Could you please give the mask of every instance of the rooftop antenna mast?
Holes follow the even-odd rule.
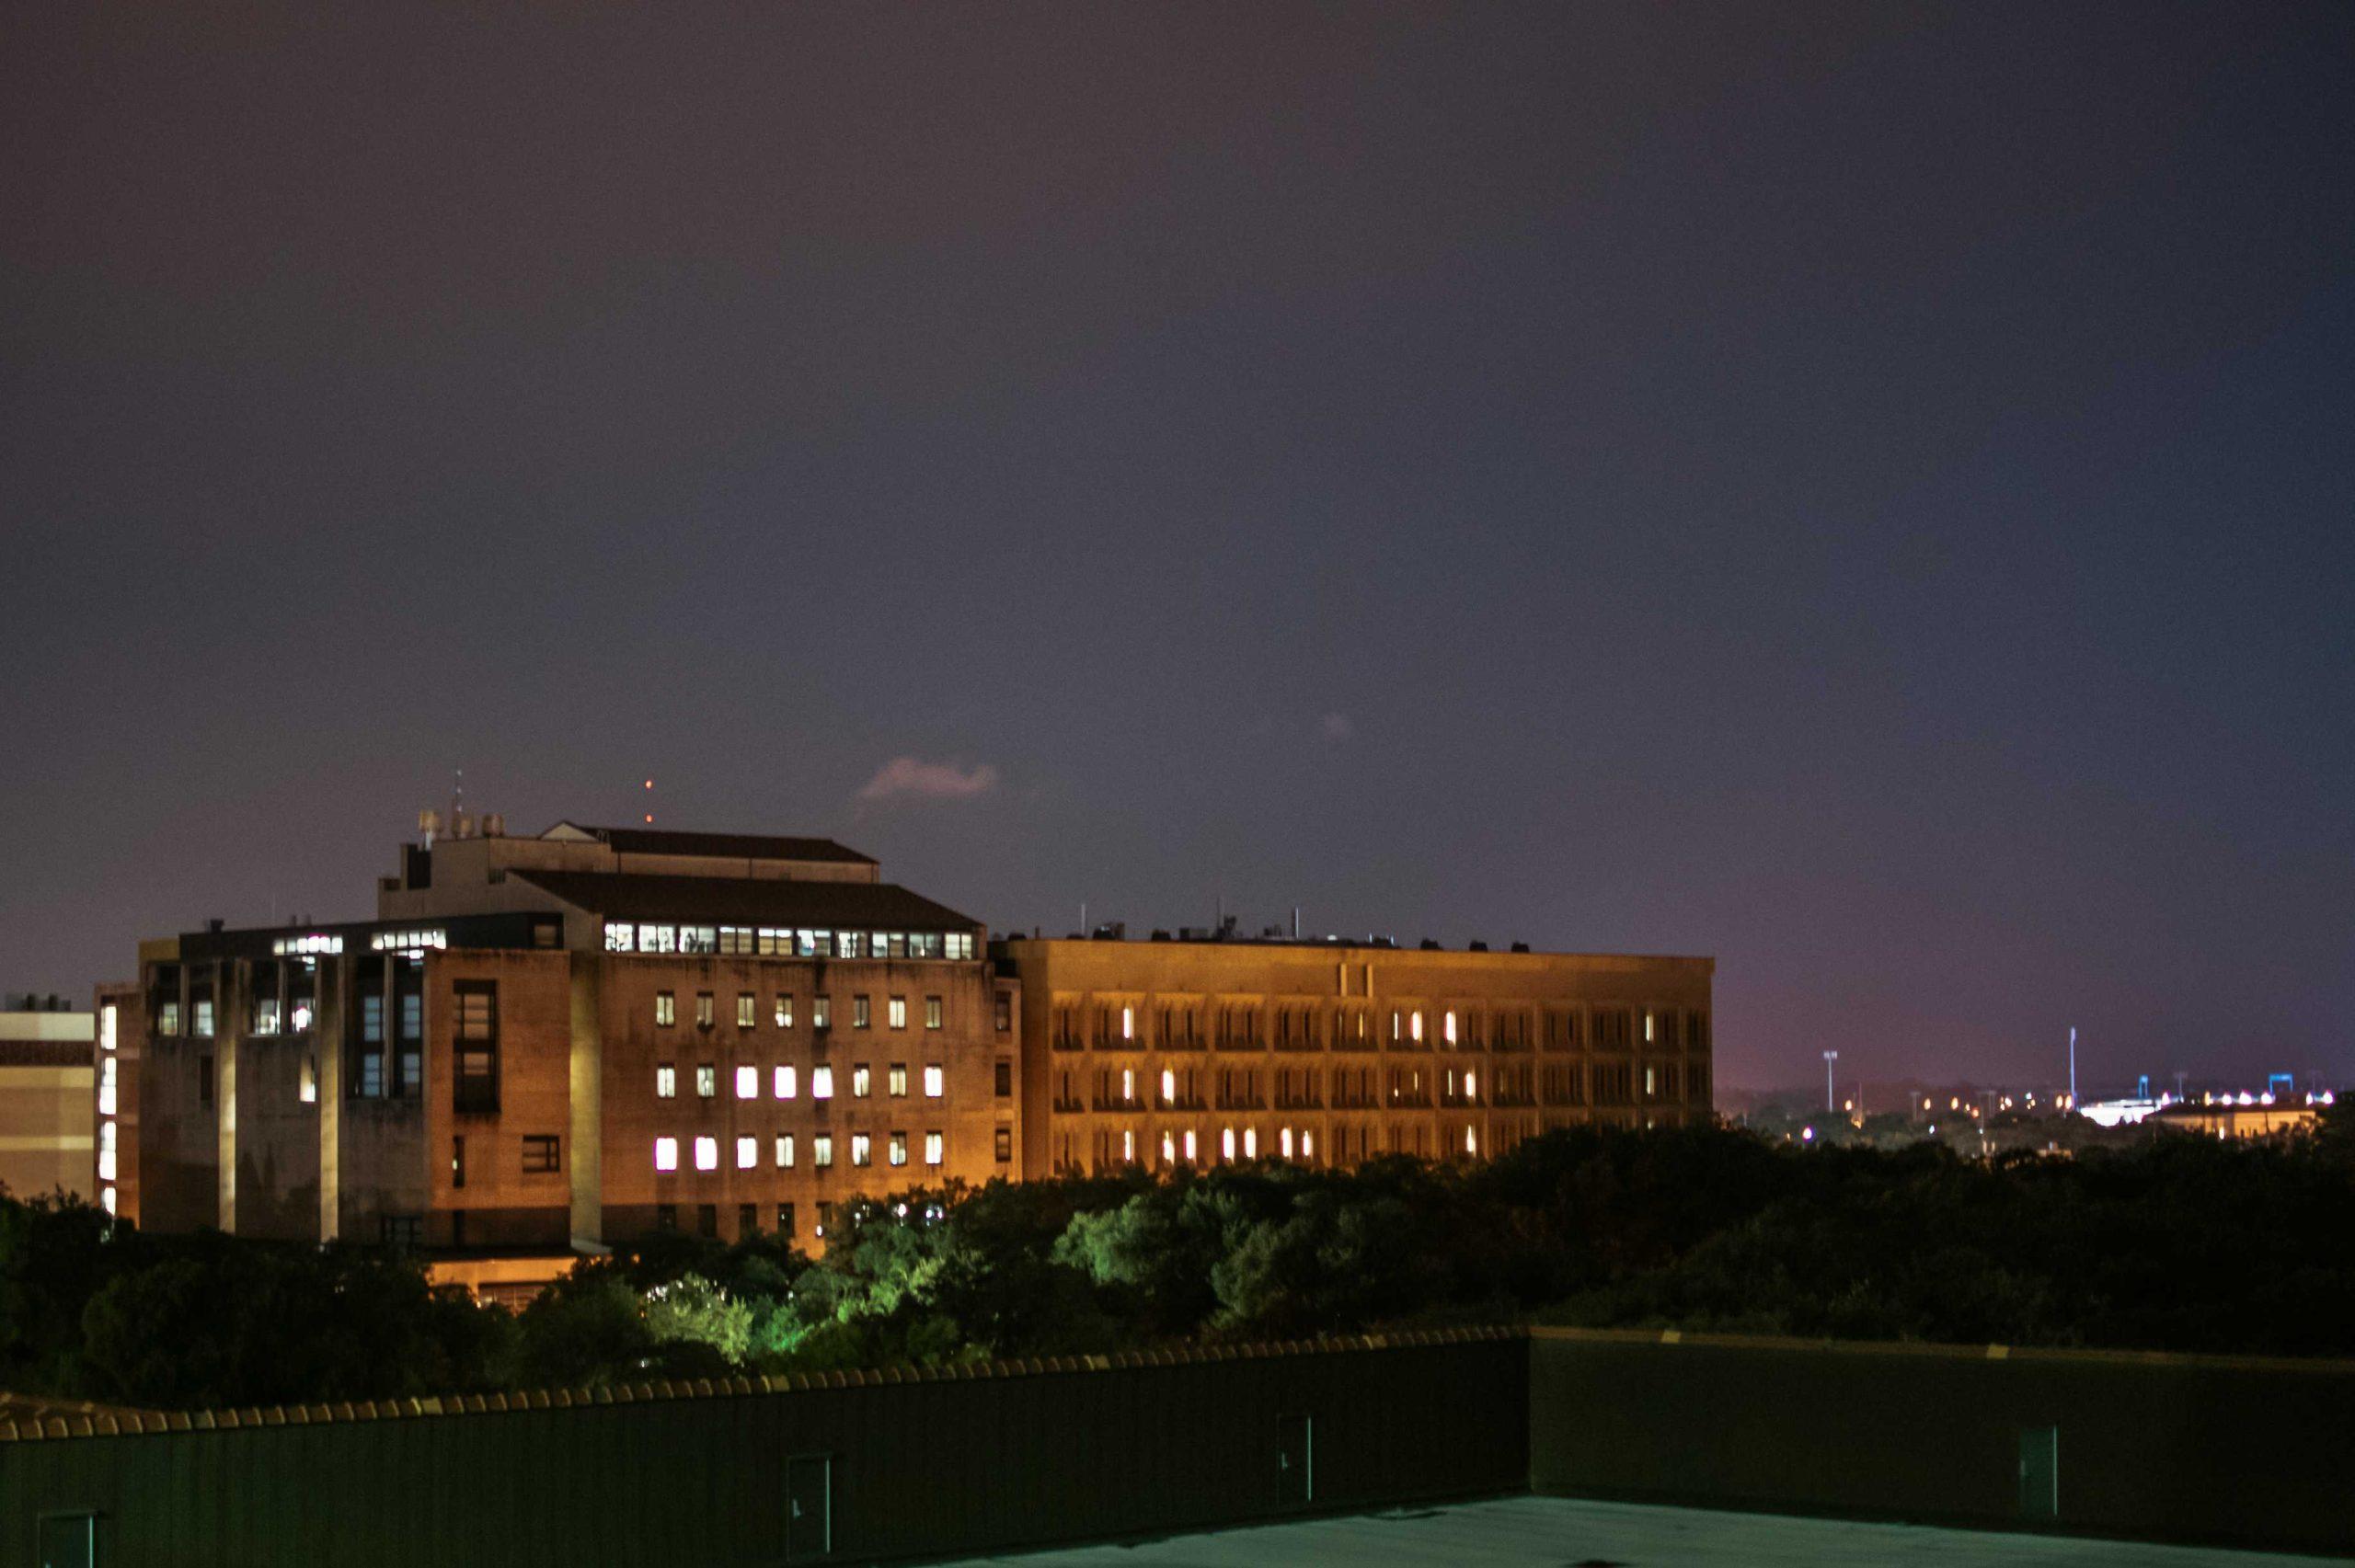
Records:
[[[2076,1049],[2077,1031],[2075,1026],[2071,1026],[2069,1033],[2069,1054],[2068,1058],[2070,1109],[2074,1112],[2077,1109],[2078,1098],[2076,1066]]]
[[[649,826],[654,822],[652,793],[654,789],[654,781],[649,776],[643,781],[643,800],[644,809],[642,815],[644,824]]]

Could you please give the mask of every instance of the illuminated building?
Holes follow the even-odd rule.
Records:
[[[458,818],[455,833],[405,849],[399,874],[379,883],[375,921],[262,930],[205,930],[142,944],[139,984],[100,993],[122,1021],[117,1207],[147,1229],[392,1244],[431,1252],[441,1276],[488,1288],[545,1281],[571,1255],[672,1227],[732,1240],[755,1231],[815,1238],[835,1201],[927,1183],[1013,1173],[1017,1145],[1016,998],[991,975],[978,922],[880,878],[875,862],[830,841],[571,826],[523,839]]]
[[[1175,940],[1003,940],[992,950],[1020,986],[1024,1168],[1031,1173],[1212,1163],[1267,1156],[1341,1166],[1389,1152],[1439,1158],[1493,1156],[1545,1129],[1592,1122],[1638,1127],[1707,1119],[1711,1097],[1711,959],[1424,948],[1188,933]]]
[[[17,1199],[29,1199],[60,1190],[97,1202],[100,1192],[92,1183],[98,1122],[94,1117],[94,1093],[100,1070],[95,1049],[96,1016],[87,1011],[67,1011],[53,999],[48,1006],[35,1005],[29,998],[26,1007],[0,1011],[0,1187]],[[109,1088],[98,1096],[111,1103]]]

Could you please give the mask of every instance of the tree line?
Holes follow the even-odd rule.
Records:
[[[358,1248],[141,1233],[75,1201],[0,1199],[0,1389],[164,1408],[303,1402],[728,1374],[975,1360],[1471,1323],[1526,1322],[1836,1337],[2313,1356],[2355,1353],[2355,1121],[2340,1112],[2313,1137],[2235,1145],[2176,1133],[2065,1160],[2022,1154],[1969,1161],[1942,1147],[1792,1149],[1728,1127],[1556,1131],[1480,1165],[1384,1157],[1346,1173],[1265,1162],[1155,1176],[1143,1173],[909,1191],[836,1206],[826,1251],[815,1260],[774,1236],[728,1245],[676,1234],[580,1265],[518,1314],[430,1286],[417,1262]]]

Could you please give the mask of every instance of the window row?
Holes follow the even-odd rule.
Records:
[[[782,1102],[800,1097],[801,1071],[791,1064],[779,1064],[769,1070],[772,1097]],[[733,1069],[734,1099],[756,1100],[762,1097],[762,1072],[758,1065],[743,1064]],[[817,1100],[831,1099],[835,1093],[835,1068],[830,1064],[817,1064],[809,1070],[809,1097]],[[717,1098],[720,1072],[716,1063],[699,1063],[695,1068],[695,1093],[699,1098]],[[678,1097],[678,1070],[675,1063],[661,1062],[655,1069],[655,1095],[662,1100]],[[891,1062],[885,1069],[886,1093],[891,1097],[907,1097],[911,1077],[907,1062]],[[869,1063],[854,1063],[848,1069],[848,1092],[853,1098],[867,1098],[872,1093],[873,1078]],[[936,1099],[945,1096],[945,1067],[938,1062],[922,1065],[922,1097]],[[1011,1094],[1011,1063],[999,1063],[999,1094]]]
[[[604,928],[605,950],[613,953],[665,954],[851,959],[932,959],[971,960],[977,956],[977,937],[971,932],[923,933],[606,921]]]
[[[1457,1048],[1546,1049],[1630,1049],[1635,1040],[1660,1049],[1710,1047],[1709,1014],[1706,1011],[1669,1008],[1509,1009],[1293,1005],[1250,1002],[1158,1005],[1148,1010],[1134,1003],[1058,1001],[1053,1007],[1049,1036],[1054,1048],[1288,1049],[1373,1048],[1380,1044]]]
[[[1645,1062],[1639,1070],[1629,1062],[1536,1063],[1508,1060],[1481,1068],[1433,1065],[1340,1067],[1238,1065],[1163,1067],[1156,1074],[1126,1068],[1098,1068],[1086,1082],[1081,1069],[1054,1069],[1052,1108],[1058,1112],[1232,1109],[1353,1109],[1414,1106],[1628,1104],[1635,1103],[1638,1082],[1642,1102],[1707,1103],[1709,1080],[1706,1063]]]
[[[735,1026],[740,1030],[756,1029],[761,1013],[759,993],[738,992],[734,1011]],[[678,1020],[677,993],[664,989],[654,995],[654,1024],[659,1027],[673,1027]],[[798,998],[780,992],[773,997],[770,1011],[775,1028],[791,1028],[796,1024]],[[909,1028],[909,998],[894,993],[885,999],[886,1027],[895,1031]],[[694,1023],[698,1028],[713,1028],[717,1016],[715,993],[701,990],[694,996]],[[832,997],[824,993],[810,997],[810,1020],[812,1029],[826,1030],[833,1026]],[[938,994],[922,998],[924,1028],[936,1032],[945,1026],[945,999]],[[873,1024],[872,998],[861,992],[851,997],[851,1026],[856,1029],[869,1029]]]
[[[734,1170],[762,1169],[764,1140],[775,1170],[797,1169],[800,1150],[796,1134],[778,1134],[768,1139],[748,1135],[733,1139]],[[720,1169],[720,1139],[708,1136],[693,1137],[690,1146],[695,1171],[710,1172]],[[653,1140],[653,1169],[661,1173],[679,1171],[682,1139],[665,1135]],[[835,1164],[836,1135],[822,1132],[809,1138],[809,1164],[815,1169],[830,1169]],[[885,1163],[891,1168],[909,1164],[912,1145],[908,1132],[892,1130],[883,1137]],[[874,1164],[874,1136],[862,1132],[846,1135],[848,1164],[858,1169]],[[945,1162],[945,1133],[930,1129],[921,1134],[923,1164],[936,1168]]]

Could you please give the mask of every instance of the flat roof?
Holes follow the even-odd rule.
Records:
[[[1291,1568],[1296,1564],[1348,1564],[1351,1567],[1559,1568],[1588,1563],[1636,1568],[1854,1568],[1893,1563],[1935,1563],[1939,1568],[2297,1568],[2341,1561],[2321,1557],[2098,1539],[2081,1537],[1972,1530],[1525,1495],[1289,1522],[1147,1540],[958,1560],[966,1563],[1019,1563],[1028,1568]]]
[[[1490,945],[1476,947],[1396,943],[1384,936],[1261,937],[1191,933],[1111,936],[1032,936],[1015,932],[994,937],[992,946],[1075,949],[1228,950],[1264,953],[1308,952],[1394,959],[1517,961],[1573,958],[1627,964],[1714,967],[1715,957],[1704,955],[1644,954]]]
[[[634,827],[598,827],[562,821],[542,834],[542,838],[559,837],[559,830],[568,828],[603,843],[619,853],[877,864],[871,857],[825,838],[719,833]]]
[[[553,871],[515,869],[510,875],[578,908],[614,919],[699,923],[918,931],[972,930],[982,923],[898,885],[878,883]]]

